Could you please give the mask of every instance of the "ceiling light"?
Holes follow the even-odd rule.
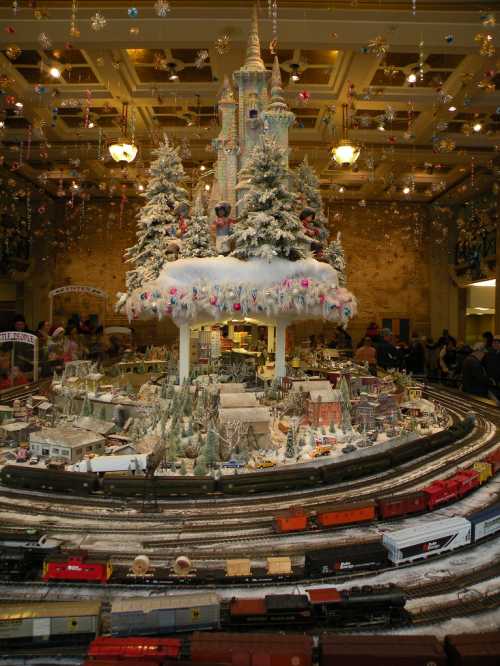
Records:
[[[408,195],[410,192],[411,191],[409,186],[405,186],[403,189],[403,193],[406,195]]]
[[[478,287],[496,287],[496,278],[493,279],[485,280],[471,283],[466,286],[473,287],[471,286]]]
[[[5,126],[5,122],[2,120],[0,120],[0,129],[3,129]]]
[[[350,167],[356,162],[360,154],[360,147],[358,146],[348,139],[348,117],[347,112],[348,108],[348,104],[342,104],[342,138],[338,145],[332,148],[331,153],[334,160],[342,167]]]
[[[19,101],[15,103],[15,106],[19,109],[23,109],[24,106],[22,102]]]
[[[339,189],[339,193],[341,193],[341,194],[345,192],[345,189],[342,185]]]
[[[142,192],[143,190],[144,192],[144,185],[141,183],[139,183],[138,187],[138,191]]]
[[[416,83],[417,79],[417,75],[413,72],[409,74],[407,78],[407,82],[412,85]]]
[[[88,128],[91,129],[95,127],[95,126],[94,122],[90,121],[88,124]]]
[[[384,125],[382,124],[380,124],[377,128],[379,131],[384,132],[385,132],[385,128],[386,129]]]
[[[449,113],[450,112],[454,112],[458,109],[453,105],[448,108]]]
[[[168,68],[170,73],[169,76],[169,80],[172,81],[176,81],[180,78],[179,77],[176,71],[176,67],[175,63],[168,63]]]
[[[476,122],[473,126],[473,128],[474,132],[479,133],[482,129],[482,123],[478,122]]]
[[[300,80],[299,65],[295,63],[294,63],[290,65],[290,67],[292,71],[290,78],[291,82],[297,82]]]
[[[71,186],[73,190],[77,190],[79,189],[79,185],[74,181],[73,181]]]
[[[202,164],[200,167],[200,171],[204,172],[206,170],[206,166]]]
[[[114,161],[119,162],[125,162],[129,163],[133,161],[137,155],[138,149],[136,145],[131,141],[127,139],[121,139],[109,146],[109,151]]]
[[[205,189],[206,191],[210,191],[210,184],[205,184]]]
[[[61,71],[57,66],[56,68],[55,66],[50,68],[49,73],[53,78],[60,78],[61,76]]]

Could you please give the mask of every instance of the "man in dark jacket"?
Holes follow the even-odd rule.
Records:
[[[376,344],[377,361],[377,365],[386,370],[398,368],[400,364],[400,357],[397,348],[394,346],[392,332],[390,329],[382,329],[381,333],[382,335],[382,341]]]
[[[484,397],[488,397],[489,391],[489,379],[485,369],[482,363],[485,355],[484,346],[482,343],[476,343],[471,354],[465,360],[462,369],[462,388],[464,392]]]
[[[486,354],[483,360],[483,364],[490,381],[492,391],[499,397],[500,395],[500,335],[496,334],[493,338],[491,348],[487,350]]]

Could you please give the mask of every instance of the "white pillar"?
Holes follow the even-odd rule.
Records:
[[[276,327],[276,340],[275,363],[275,378],[281,378],[286,376],[286,361],[285,357],[286,349],[286,334],[287,322],[283,320],[278,320]]]
[[[179,380],[181,385],[189,377],[190,369],[190,326],[187,324],[183,324],[179,326],[180,335],[179,344]]]
[[[275,346],[275,330],[274,326],[267,326],[267,351],[270,353],[274,352]]]

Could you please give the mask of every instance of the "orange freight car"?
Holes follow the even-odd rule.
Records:
[[[316,512],[315,520],[319,527],[324,528],[374,520],[376,516],[375,509],[375,501],[368,500],[364,502],[333,505],[329,507],[324,507]]]
[[[280,514],[273,519],[273,530],[280,533],[303,531],[308,528],[309,513],[305,512],[302,508],[293,508]]]

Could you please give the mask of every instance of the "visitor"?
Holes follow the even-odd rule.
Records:
[[[373,376],[377,376],[377,353],[373,344],[372,340],[369,336],[365,336],[362,346],[357,349],[354,358],[355,362],[361,364],[368,363],[368,367],[370,372]]]
[[[485,347],[485,351],[487,352],[491,349],[493,345],[493,341],[494,337],[491,331],[485,331],[482,335],[484,347]]]
[[[414,332],[411,337],[411,339],[406,357],[406,368],[407,372],[417,375],[424,375],[426,355],[424,345],[418,333]]]
[[[79,360],[81,352],[79,339],[78,326],[74,323],[68,325],[63,347],[63,359],[65,363]]]
[[[490,349],[487,349],[483,362],[487,375],[490,381],[491,389],[498,399],[500,396],[500,334],[495,334],[492,339],[492,345]]]
[[[470,394],[484,397],[488,397],[489,393],[489,381],[488,376],[482,362],[486,353],[483,343],[476,343],[473,347],[473,351],[465,360],[463,364],[462,375],[462,390]]]
[[[64,344],[65,340],[64,335],[64,329],[62,326],[58,326],[52,333],[48,341],[48,359],[51,370],[58,367],[63,363],[64,349]]]
[[[8,330],[13,330],[19,332],[29,333],[32,334],[32,331],[28,327],[26,323],[25,318],[22,314],[17,314],[14,318],[12,328]]]
[[[441,380],[447,381],[452,378],[456,365],[456,341],[450,335],[446,338],[443,336],[440,340],[441,345],[438,359],[440,375]]]
[[[399,367],[399,353],[393,343],[393,335],[391,330],[385,327],[381,332],[382,340],[375,345],[377,358],[377,363],[383,370],[393,370]]]

